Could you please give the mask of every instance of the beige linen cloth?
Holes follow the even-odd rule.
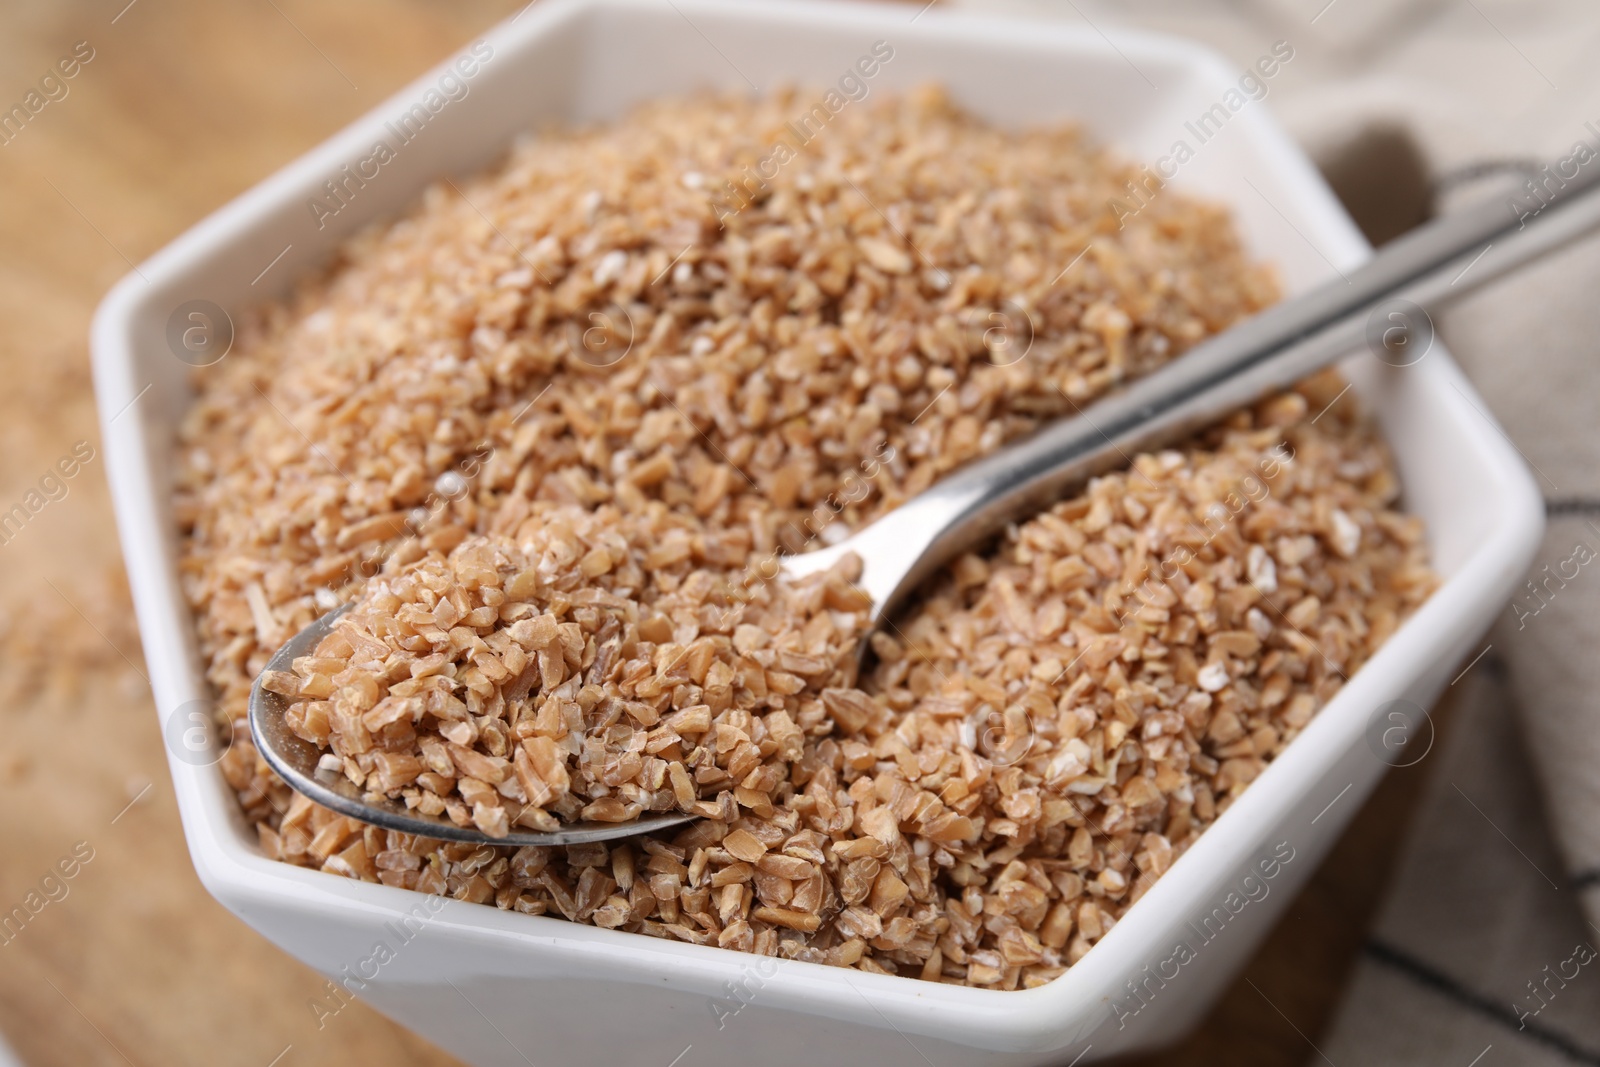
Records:
[[[1600,740],[1600,239],[1588,239],[1436,317],[1441,335],[1534,471],[1545,497],[1550,528],[1530,576],[1540,585],[1509,606],[1486,641],[1489,650],[1453,685],[1458,718],[1435,753],[1428,788],[1360,965],[1330,1031],[1314,1038],[1307,1062],[1346,1065],[1600,1064]],[[1278,39],[1292,42],[1296,57],[1275,80],[1267,104],[1315,158],[1371,237],[1380,241],[1466,199],[1508,189],[1515,164],[1567,155],[1578,139],[1594,145],[1600,125],[1600,3],[1583,0],[966,0],[962,5],[1052,18],[1100,29],[1141,26],[1206,42],[1244,68]]]

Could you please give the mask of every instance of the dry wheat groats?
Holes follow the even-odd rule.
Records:
[[[732,823],[742,810],[768,817],[804,742],[854,675],[870,599],[853,581],[860,569],[846,564],[810,579],[739,582],[727,569],[707,566],[707,531],[656,502],[636,513],[537,503],[511,533],[468,537],[452,550],[371,580],[329,636],[287,672],[269,672],[263,684],[292,698],[286,721],[302,738],[328,750],[323,759],[366,791],[504,838],[513,826],[549,831],[576,819],[618,823],[673,809]]]
[[[1397,486],[1384,448],[1328,375],[1237,415],[1184,448],[1144,457],[957,562],[873,643],[877,660],[863,678],[848,675],[855,602],[846,570],[809,586],[734,581],[775,552],[841,536],[973,458],[1151,368],[1273,299],[1271,277],[1246,261],[1224,212],[1165,191],[1122,227],[1106,207],[1133,172],[1064,128],[1010,133],[981,124],[929,92],[847,108],[739,212],[720,212],[712,195],[770,148],[802,97],[712,98],[654,104],[615,125],[529,141],[483,179],[433,188],[413,215],[354,240],[325,276],[241,329],[232,357],[206,370],[184,434],[178,505],[185,532],[184,575],[220,713],[239,723],[222,767],[270,856],[348,876],[663,937],[933,979],[1012,989],[1048,980],[1082,956],[1430,590],[1418,525],[1393,510]],[[488,828],[685,805],[708,816],[678,832],[611,845],[502,849],[415,840],[338,817],[287,791],[243,739],[247,688],[275,647],[320,613],[357,598],[343,637],[272,684],[295,697],[299,725],[365,786]]]

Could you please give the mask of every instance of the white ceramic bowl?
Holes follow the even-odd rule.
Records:
[[[1425,518],[1443,586],[1085,960],[1047,987],[1017,993],[944,986],[682,944],[451,901],[432,914],[421,895],[299,869],[263,858],[217,768],[174,756],[170,765],[191,853],[204,884],[224,905],[285,950],[327,975],[367,974],[359,993],[379,1009],[473,1064],[768,1064],[1082,1063],[1172,1040],[1195,1022],[1315,866],[1386,766],[1366,737],[1387,701],[1430,703],[1509,597],[1542,532],[1542,506],[1524,467],[1440,345],[1420,363],[1398,371],[1360,355],[1347,367],[1398,454],[1409,510]],[[307,202],[392,134],[387,126],[438,86],[446,64],[184,234],[109,293],[93,322],[94,371],[111,486],[158,709],[166,721],[206,691],[175,569],[175,532],[168,499],[173,427],[189,399],[185,368],[165,338],[174,309],[195,298],[238,309],[274,295],[357,227],[403,210],[429,181],[488,165],[515,135],[543,121],[613,118],[636,101],[708,85],[832,84],[879,40],[895,52],[870,83],[873,93],[938,79],[964,105],[1002,124],[1073,118],[1135,159],[1156,160],[1242,73],[1199,47],[1168,39],[892,7],[676,0],[546,0],[486,36],[465,98],[451,100],[333,216],[318,219]],[[1250,101],[1179,172],[1177,185],[1233,204],[1252,251],[1279,266],[1290,291],[1300,291],[1365,258],[1369,250],[1314,170],[1271,120],[1265,103]],[[395,921],[408,912],[426,918],[408,938]],[[382,942],[394,956],[380,967],[367,963]]]

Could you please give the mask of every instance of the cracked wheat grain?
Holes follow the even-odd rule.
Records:
[[[845,571],[807,588],[751,586],[749,605],[716,590],[764,557],[860,526],[962,464],[1144,372],[1272,301],[1271,275],[1245,260],[1225,212],[1171,192],[1119,228],[1104,206],[1134,173],[1066,128],[1003,132],[963,115],[932,90],[845,112],[721,229],[707,193],[765,154],[800,97],[710,98],[654,104],[609,127],[537,137],[480,180],[430,189],[412,215],[352,240],[326,275],[242,327],[232,357],[199,373],[199,396],[183,428],[177,507],[184,530],[183,576],[220,713],[237,722],[222,768],[269,856],[332,873],[661,937],[909,976],[1010,989],[1044,983],[1083,956],[1431,590],[1418,523],[1393,510],[1398,488],[1386,451],[1349,401],[1307,423],[1343,387],[1327,374],[1231,418],[1185,448],[1142,457],[955,563],[875,641],[876,667],[852,681],[838,658],[855,609]],[[280,642],[337,603],[361,599],[344,637],[273,684],[297,696],[299,722],[354,779],[490,829],[583,812],[613,818],[675,805],[709,816],[678,832],[606,845],[511,849],[416,840],[339,817],[288,791],[243,738],[248,685]],[[987,329],[1023,309],[1034,336],[1025,360],[991,359]]]

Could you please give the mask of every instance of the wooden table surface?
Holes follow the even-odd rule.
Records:
[[[320,1028],[308,1004],[324,983],[232,917],[204,892],[187,857],[116,544],[93,409],[86,337],[92,309],[113,281],[187,227],[377,103],[415,75],[516,9],[514,0],[218,0],[10,0],[0,13],[0,108],[22,100],[65,56],[93,54],[47,105],[0,152],[0,512],[20,502],[79,440],[95,454],[0,553],[0,913],[44,887],[55,896],[16,936],[0,935],[0,1029],[28,1065],[445,1065],[455,1061],[368,1008],[355,1004]],[[1303,1063],[1338,1003],[1427,763],[1392,773],[1206,1025],[1181,1046],[1140,1064],[1285,1065]],[[93,855],[68,882],[43,881],[74,848]]]

